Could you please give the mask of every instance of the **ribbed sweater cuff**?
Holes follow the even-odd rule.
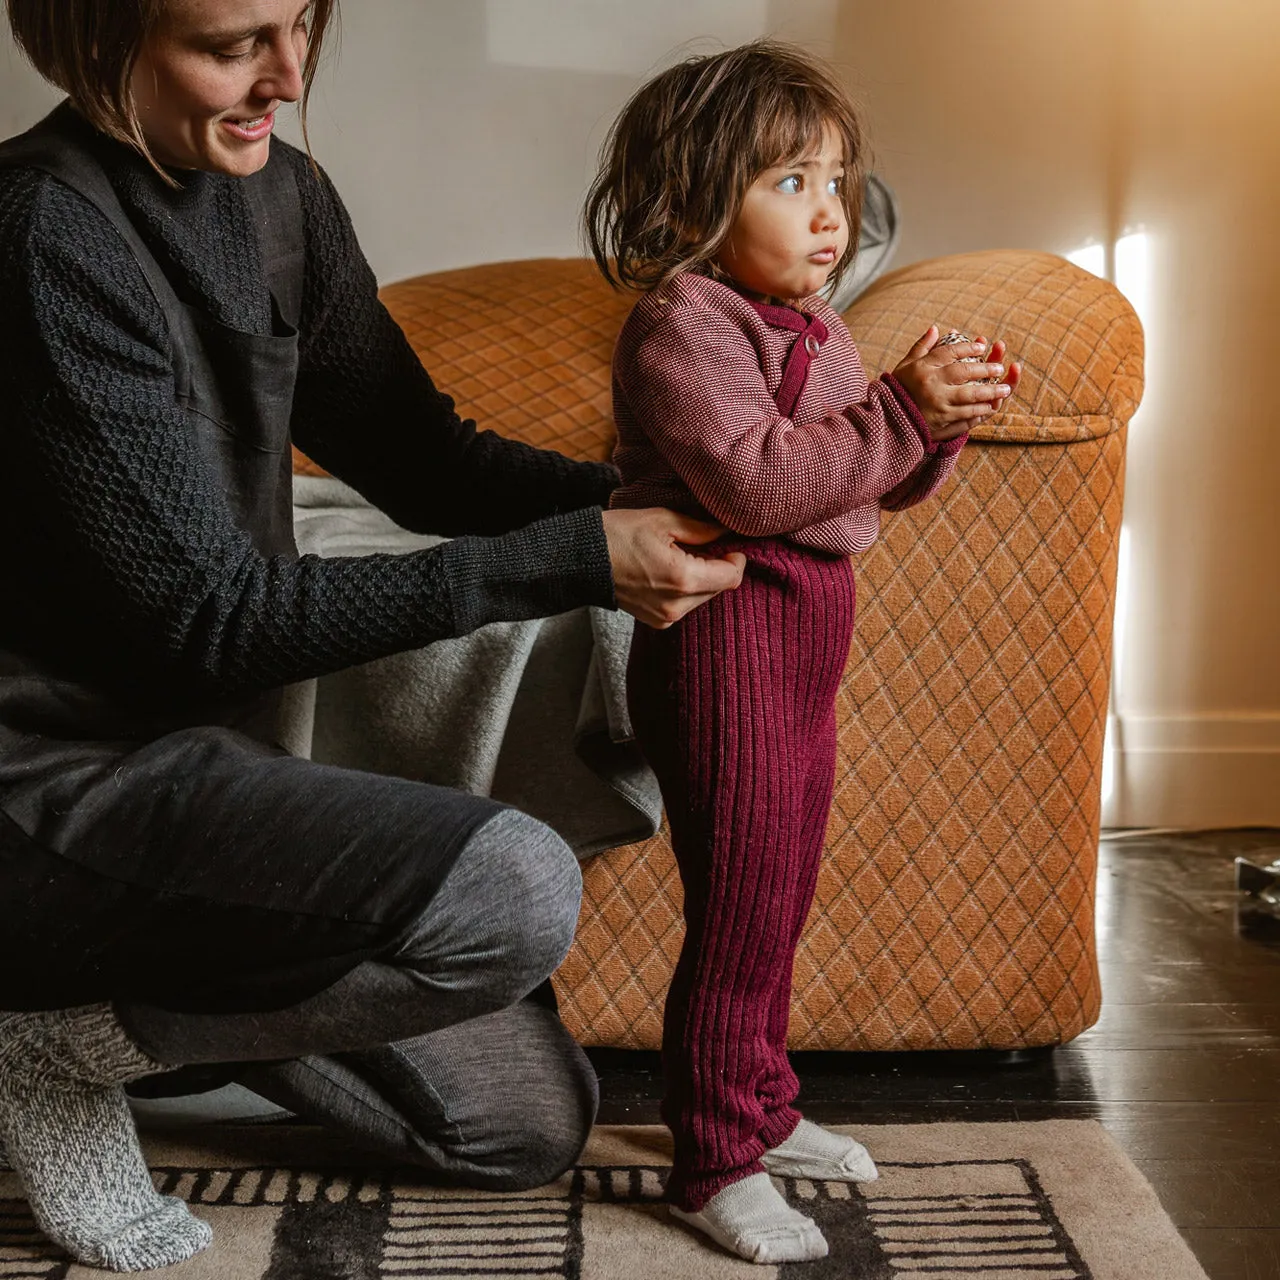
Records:
[[[455,634],[463,635],[486,623],[548,617],[586,604],[616,609],[612,575],[600,506],[591,506],[544,519],[499,538],[462,537],[443,546],[455,623]]]
[[[907,415],[920,438],[926,456],[930,456],[941,447],[933,438],[928,424],[915,401],[897,379],[891,373],[883,373],[880,380],[889,389],[900,406]]]

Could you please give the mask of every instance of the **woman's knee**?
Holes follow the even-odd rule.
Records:
[[[576,1164],[587,1142],[598,1102],[597,1086],[593,1073],[589,1080],[583,1075],[578,1093],[568,1106],[558,1112],[543,1103],[526,1111],[518,1130],[513,1130],[511,1145],[496,1168],[478,1160],[473,1163],[470,1175],[472,1185],[491,1190],[517,1191],[530,1190],[553,1182]]]
[[[449,934],[445,969],[456,969],[460,980],[468,985],[483,984],[489,1007],[500,1007],[519,999],[555,971],[571,946],[579,912],[582,884],[580,869],[570,848],[550,827],[517,810],[505,808],[470,837],[432,905],[432,916]],[[412,966],[418,960],[437,977],[442,965],[434,929],[411,941],[401,957]]]
[[[590,1135],[599,1103],[598,1080],[590,1062],[553,1012],[526,1001],[456,1031],[457,1038],[470,1040],[465,1052],[479,1055],[465,1085],[462,1072],[449,1072],[449,1080],[436,1078],[433,1104],[443,1101],[452,1126],[439,1145],[447,1151],[448,1164],[457,1180],[478,1188],[509,1191],[533,1189],[553,1181],[576,1163]]]
[[[579,913],[582,889],[581,871],[572,850],[551,827],[513,808],[498,815],[479,834],[487,845],[486,856],[494,860],[503,888],[491,917],[494,930],[515,943],[513,958],[535,985],[557,969],[572,944]]]

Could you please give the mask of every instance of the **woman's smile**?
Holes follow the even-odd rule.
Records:
[[[222,123],[237,137],[254,143],[270,135],[274,129],[275,111],[250,119],[242,119],[226,118]]]
[[[133,73],[133,90],[147,143],[159,160],[171,166],[247,176],[266,165],[278,106],[299,100],[303,92],[303,65],[308,45],[307,14],[310,5],[299,0],[171,0],[163,20],[146,41]]]

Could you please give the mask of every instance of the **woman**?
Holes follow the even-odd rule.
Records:
[[[252,1062],[242,1078],[288,1107],[341,1126],[377,1151],[477,1186],[519,1187],[549,1180],[575,1159],[595,1111],[594,1077],[550,1007],[528,997],[560,962],[575,926],[581,880],[571,853],[547,827],[483,797],[294,760],[272,743],[280,686],[499,621],[541,616],[585,604],[617,605],[660,627],[741,579],[742,558],[696,558],[676,544],[710,542],[721,530],[659,510],[601,512],[617,474],[476,431],[434,387],[385,310],[336,192],[304,154],[271,139],[277,107],[305,98],[337,0],[8,0],[16,41],[70,101],[0,153],[0,451],[11,491],[0,506],[6,609],[0,629],[0,1009],[0,1049],[0,1135],[43,1229],[83,1262],[124,1270],[171,1264],[205,1247],[208,1228],[151,1188],[121,1086],[181,1063]],[[454,541],[409,556],[298,559],[291,533],[289,439],[408,528],[454,535]]]

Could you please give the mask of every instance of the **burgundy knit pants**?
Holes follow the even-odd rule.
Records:
[[[749,558],[743,584],[710,600],[665,632],[637,625],[628,674],[629,705],[637,738],[660,782],[684,890],[685,941],[667,998],[664,1021],[664,1119],[674,1135],[674,1161],[666,1197],[680,1207],[694,1211],[729,1184],[762,1169],[759,1156],[791,1135],[801,1118],[793,1106],[799,1084],[787,1061],[786,1042],[794,952],[814,893],[832,794],[835,751],[835,698],[851,644],[855,599],[851,561],[782,541],[734,539],[715,543],[714,554],[741,549]]]

